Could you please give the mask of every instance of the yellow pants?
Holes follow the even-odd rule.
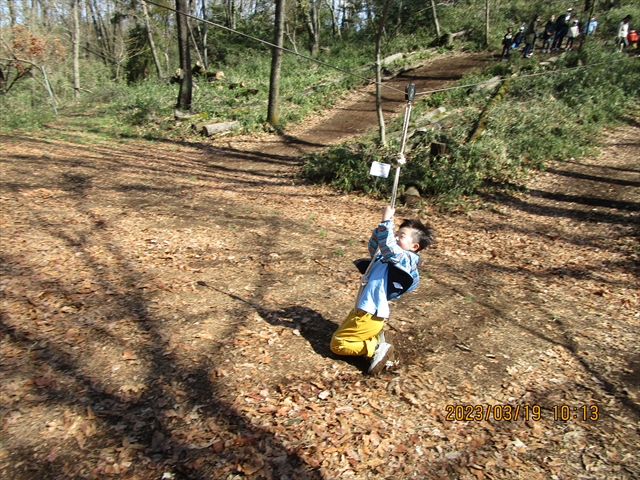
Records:
[[[353,356],[364,356],[371,358],[378,343],[376,336],[383,328],[384,324],[384,319],[358,309],[359,310],[352,310],[340,326],[334,333],[330,345],[331,351],[338,355]]]

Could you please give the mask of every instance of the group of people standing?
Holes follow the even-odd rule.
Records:
[[[511,51],[523,45],[522,52],[522,57],[527,58],[533,55],[537,41],[542,40],[541,50],[543,54],[561,50],[573,50],[575,40],[582,35],[587,36],[594,34],[598,26],[598,22],[594,16],[590,16],[581,29],[579,19],[573,17],[573,8],[568,8],[565,13],[557,17],[553,14],[542,28],[541,15],[535,15],[528,25],[519,27],[518,33],[513,33],[513,28],[509,27],[503,38],[501,59],[510,57]],[[637,42],[637,33],[633,30],[628,30],[631,16],[627,15],[618,26],[616,37],[616,44],[620,50],[627,47],[634,39],[628,36],[635,34],[635,42]]]

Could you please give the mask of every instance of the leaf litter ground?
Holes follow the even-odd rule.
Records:
[[[349,108],[351,97],[331,113],[282,136],[257,135],[202,144],[133,140],[115,143],[77,132],[83,143],[49,139],[45,134],[2,137],[1,241],[0,286],[2,306],[2,435],[0,466],[3,477],[16,479],[81,478],[167,479],[502,478],[638,478],[640,384],[638,246],[640,128],[636,121],[606,134],[600,156],[559,163],[530,179],[527,192],[483,200],[482,208],[456,215],[398,207],[397,217],[421,215],[436,227],[438,244],[422,254],[421,287],[394,305],[388,327],[400,353],[399,365],[377,377],[367,377],[360,359],[337,358],[327,349],[331,334],[352,306],[359,276],[350,262],[366,253],[366,241],[384,202],[298,183],[295,177],[299,153],[357,133],[375,121],[375,113]],[[468,57],[419,72],[422,88],[443,83],[437,73],[468,69]],[[355,95],[371,104],[371,89]]]

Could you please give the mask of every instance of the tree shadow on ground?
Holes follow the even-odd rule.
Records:
[[[615,185],[624,186],[640,187],[640,181],[633,181],[625,179],[619,179],[586,174],[568,170],[564,170],[553,168],[547,168],[546,172],[566,177],[599,182]]]
[[[571,195],[554,192],[548,192],[540,190],[530,190],[529,193],[532,197],[542,198],[552,200],[559,202],[575,203],[587,206],[602,207],[630,211],[640,211],[640,203],[615,200],[610,200],[601,198],[584,196],[582,195]]]
[[[81,463],[60,444],[51,444],[51,452],[46,463],[35,461],[33,447],[12,443],[11,457],[14,464],[23,467],[14,469],[12,478],[58,479],[65,471],[69,479],[91,468],[93,475],[107,474],[95,468],[97,459],[90,454],[109,445],[121,446],[123,434],[127,440],[120,449],[126,451],[128,442],[144,446],[135,462],[158,472],[158,478],[165,472],[173,472],[172,478],[210,480],[225,472],[229,474],[262,472],[274,478],[296,478],[318,480],[323,478],[319,472],[308,466],[297,454],[289,452],[269,430],[251,424],[241,410],[227,400],[221,386],[211,380],[207,364],[191,369],[177,368],[180,362],[162,348],[154,348],[148,353],[153,359],[153,367],[147,378],[148,389],[137,399],[129,399],[100,387],[99,380],[86,375],[76,360],[52,343],[34,333],[23,331],[2,321],[0,330],[13,345],[35,351],[50,372],[57,372],[73,379],[73,389],[56,383],[38,389],[48,399],[41,403],[51,410],[62,408],[69,413],[88,409],[96,416],[100,431],[99,437],[72,437],[86,453]],[[198,416],[207,418],[207,424],[211,429],[207,436],[214,437],[225,431],[232,432],[233,439],[215,446],[214,465],[209,451],[182,438],[180,424],[176,425],[174,413],[168,417],[166,408],[180,403],[190,408],[195,405]],[[179,399],[167,392],[170,383],[176,385],[176,380],[188,399]],[[200,464],[203,454],[208,457],[207,462]],[[74,472],[75,466],[86,467]],[[149,320],[139,316],[141,323]],[[48,446],[46,441],[40,446]]]
[[[587,349],[584,344],[579,344],[575,339],[575,331],[580,328],[577,323],[561,319],[554,313],[554,309],[537,302],[535,309],[539,314],[539,318],[553,319],[553,328],[548,328],[548,323],[541,324],[536,322],[527,323],[518,321],[519,312],[513,310],[513,305],[500,305],[488,298],[483,298],[481,294],[472,293],[474,303],[491,313],[494,318],[511,325],[510,330],[517,330],[524,331],[548,345],[561,347],[569,352],[573,358],[579,362],[587,373],[608,393],[614,396],[640,419],[640,404],[637,399],[628,392],[629,387],[637,386],[640,370],[640,360],[639,356],[631,357],[625,362],[630,366],[625,374],[613,371],[597,364],[598,355],[596,348],[593,344]],[[463,270],[467,272],[474,270],[482,272],[483,284],[494,276],[491,272],[498,272],[502,275],[506,274],[513,275],[518,274],[518,269],[509,270],[486,263],[473,266],[466,263]],[[462,289],[453,284],[437,279],[436,283],[461,296],[471,295],[468,289]],[[556,276],[554,272],[543,272],[537,275],[539,278]],[[623,357],[624,351],[614,351],[609,349],[606,354],[612,356],[617,354]]]
[[[583,211],[570,208],[554,207],[547,205],[540,205],[533,203],[511,196],[504,196],[496,197],[492,195],[480,195],[486,202],[499,203],[509,205],[516,209],[535,215],[550,217],[561,217],[573,219],[582,222],[605,223],[627,225],[636,225],[638,220],[636,216],[605,212],[593,211]],[[590,201],[595,199],[590,199],[586,197],[575,197],[571,200],[575,203],[583,203],[588,206]],[[628,208],[634,212],[638,208],[638,204],[632,203]],[[548,193],[549,196],[557,195]],[[539,197],[543,196],[541,191]]]
[[[19,438],[14,430],[3,434],[5,445],[11,445],[11,452],[3,463],[12,465],[12,479],[95,478],[117,474],[113,468],[128,458],[116,453],[103,459],[105,449],[132,451],[133,471],[149,478],[149,471],[157,473],[157,478],[170,471],[175,479],[210,479],[239,473],[254,479],[261,471],[266,477],[320,480],[322,475],[266,427],[252,424],[250,418],[233,400],[222,380],[211,376],[216,356],[206,357],[193,362],[185,361],[166,339],[163,324],[150,310],[150,296],[133,286],[147,282],[146,275],[131,266],[126,252],[111,234],[109,222],[91,211],[83,201],[92,179],[83,175],[64,174],[59,185],[77,201],[73,214],[88,219],[81,228],[69,228],[70,218],[61,223],[50,220],[48,211],[31,209],[29,227],[41,236],[56,240],[66,249],[77,251],[82,259],[81,270],[94,282],[92,303],[86,305],[78,294],[78,287],[70,279],[50,280],[35,268],[21,264],[18,258],[3,256],[0,263],[11,276],[13,267],[19,272],[25,295],[2,292],[6,302],[31,304],[34,317],[32,324],[2,311],[0,325],[4,344],[26,356],[9,375],[13,378],[30,378],[44,370],[52,382],[32,383],[30,389],[39,399],[38,408],[81,418],[84,425],[97,424],[98,435],[80,433],[68,434],[61,440],[46,439],[34,446],[33,436]],[[108,370],[98,366],[92,369],[89,365],[95,359],[107,360],[113,366],[120,362],[122,349],[127,349],[133,365],[141,365],[137,382],[144,387],[114,385]],[[190,414],[205,418],[211,430],[204,437],[225,439],[213,452],[195,443],[183,433],[190,429]],[[47,320],[46,303],[35,300],[42,296],[61,299],[64,303],[92,313]],[[314,318],[314,348],[322,349],[321,338],[330,323],[314,312],[300,311]],[[108,252],[113,262],[91,255],[91,248],[97,245]],[[123,319],[137,341],[132,344],[124,330],[110,329]],[[76,344],[63,334],[66,329],[88,345]],[[27,418],[24,426],[30,431],[40,431],[43,426],[30,424]],[[95,422],[87,423],[87,408]],[[192,323],[199,318],[186,315],[186,320]],[[43,463],[43,449],[51,452]],[[127,446],[132,443],[138,446],[132,450]],[[281,311],[292,316],[294,311]]]
[[[318,312],[305,306],[295,305],[279,308],[268,308],[252,302],[232,293],[226,292],[215,287],[204,281],[198,281],[197,285],[212,289],[252,308],[267,323],[274,326],[283,326],[299,332],[301,336],[307,340],[315,352],[322,357],[344,362],[355,367],[363,373],[367,372],[369,365],[368,361],[362,357],[339,356],[333,353],[329,347],[332,336],[338,326]]]

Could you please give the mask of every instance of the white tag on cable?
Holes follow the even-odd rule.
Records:
[[[374,161],[371,166],[370,173],[371,175],[384,178],[388,177],[390,171],[391,165],[389,164]]]

